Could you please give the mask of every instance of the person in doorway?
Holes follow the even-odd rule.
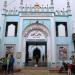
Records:
[[[43,63],[44,62],[45,56],[43,54],[42,59]]]
[[[39,60],[39,56],[37,54],[36,56],[36,64],[38,64]]]
[[[13,70],[14,64],[15,59],[14,59],[13,55],[10,55],[9,60],[8,69],[8,73],[12,72],[11,73],[13,74]]]

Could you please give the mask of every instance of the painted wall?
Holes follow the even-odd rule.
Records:
[[[44,25],[50,30],[51,24],[49,19],[24,19],[23,22],[23,29],[22,29],[23,31],[26,27],[27,26],[33,23],[36,23],[38,21],[40,23]]]
[[[18,29],[17,34],[18,34],[17,37],[5,37],[1,40],[5,41],[3,43],[3,45],[6,44],[16,44],[16,50],[18,50],[19,46],[18,47],[19,39],[22,39],[20,37],[20,33],[19,32],[22,30],[22,31],[29,25],[33,23],[37,23],[35,22],[37,21],[42,24],[46,26],[49,30],[49,31],[53,30],[51,28],[52,23],[51,23],[50,19],[39,19],[41,18],[37,19],[23,19],[22,24],[21,28],[22,26],[22,28],[21,30],[19,26],[20,26],[20,19],[21,19],[19,15],[17,16],[6,16],[5,18],[5,22],[18,22]],[[68,22],[67,23],[68,33],[68,37],[56,37],[56,34],[54,38],[55,38],[55,42],[56,46],[55,51],[57,49],[57,45],[64,44],[68,45],[68,56],[70,57],[71,56],[71,52],[73,49],[72,35],[72,29],[71,20],[71,16],[55,16],[53,17],[52,17],[54,21],[51,22]],[[51,34],[53,34],[52,32]],[[1,46],[3,47],[5,46]],[[55,24],[56,23],[54,23],[54,24]],[[21,35],[22,35],[22,34],[21,33]],[[55,52],[56,54],[56,51]],[[54,54],[54,53],[53,52],[53,54]],[[68,59],[69,59],[69,58],[68,57]],[[19,61],[20,61],[20,60],[19,59]],[[49,61],[49,63],[50,63],[50,62]]]

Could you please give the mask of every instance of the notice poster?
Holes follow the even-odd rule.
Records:
[[[5,45],[6,54],[13,54],[15,49],[15,45]]]
[[[59,59],[62,60],[66,60],[67,58],[67,49],[63,46],[61,47],[59,47]]]

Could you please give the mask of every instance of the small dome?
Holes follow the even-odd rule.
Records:
[[[40,8],[40,5],[37,3],[35,3],[34,6],[34,8]]]

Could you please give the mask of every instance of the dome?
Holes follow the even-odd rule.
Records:
[[[40,4],[39,3],[35,3],[34,6],[34,8],[40,8]]]

